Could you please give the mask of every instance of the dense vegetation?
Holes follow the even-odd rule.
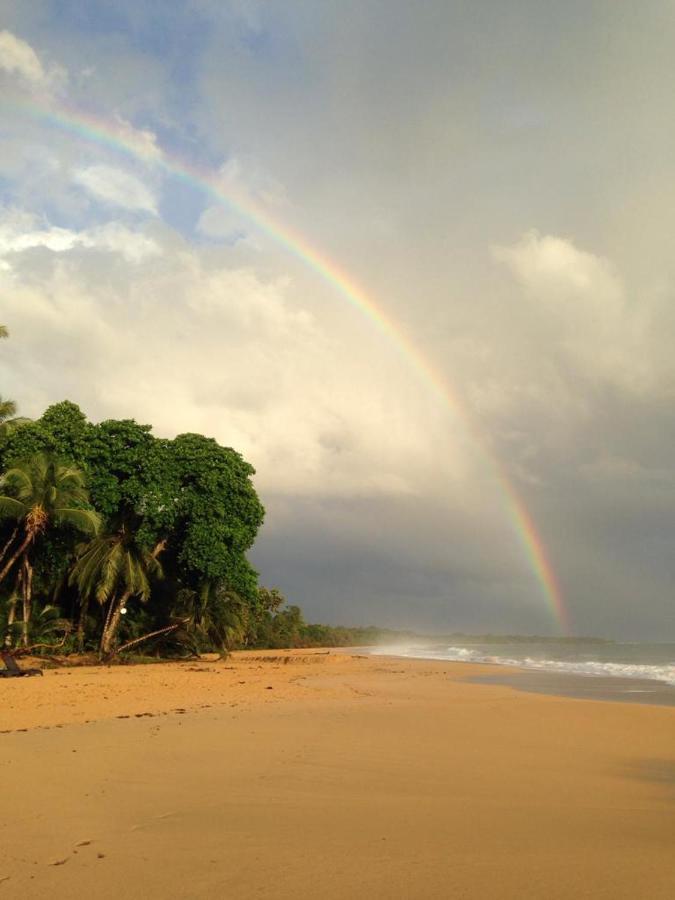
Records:
[[[14,402],[0,399],[0,640],[5,651],[61,653],[96,650],[103,659],[142,644],[145,651],[180,654],[244,647],[276,647],[350,643],[357,637],[373,640],[373,632],[306,625],[298,606],[287,606],[279,591],[261,587],[246,555],[262,523],[264,511],[252,483],[253,468],[237,452],[199,434],[183,434],[171,440],[154,437],[150,427],[128,420],[110,420],[93,425],[73,402],[52,405],[38,420],[17,419]],[[8,333],[0,326],[0,338]]]

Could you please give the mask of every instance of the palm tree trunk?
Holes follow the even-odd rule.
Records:
[[[162,553],[166,547],[168,542],[167,539],[161,539],[157,544],[151,553],[152,559],[157,559],[160,553]]]
[[[3,560],[16,537],[18,532],[18,526],[14,528],[11,536],[0,553],[0,562]]]
[[[78,648],[80,652],[82,651],[84,646],[85,628],[86,621],[89,605],[89,595],[86,595],[82,598],[81,603],[76,636]]]
[[[100,653],[102,657],[107,656],[110,652],[120,624],[122,615],[122,610],[131,595],[130,592],[125,592],[119,599],[111,601],[101,639],[100,648]]]
[[[22,646],[27,648],[29,641],[29,627],[31,619],[32,607],[32,587],[33,569],[27,557],[28,556],[24,556],[23,567],[24,565],[23,590],[23,610],[22,633]]]
[[[9,598],[7,622],[7,629],[4,638],[4,648],[10,648],[12,644],[12,640],[11,636],[12,628],[16,618],[16,610],[19,594],[22,590],[22,579],[23,575],[22,570],[19,570],[12,593]]]
[[[154,631],[132,640],[115,649],[110,653],[108,658],[110,659],[126,650],[138,645],[145,641],[158,636],[176,631],[180,628],[185,626],[185,622],[181,621]]]
[[[0,582],[2,582],[17,560],[27,549],[32,541],[34,536],[32,532],[28,531],[24,539],[18,549],[16,550],[0,572]]]

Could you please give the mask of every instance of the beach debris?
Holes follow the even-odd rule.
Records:
[[[48,864],[51,866],[60,866],[65,864],[69,861],[70,857],[63,857],[65,858],[60,858],[52,861]]]

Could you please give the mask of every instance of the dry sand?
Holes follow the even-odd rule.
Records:
[[[18,898],[344,898],[464,898],[494,900],[577,898],[668,900],[675,896],[675,708],[587,701],[522,693],[505,686],[465,683],[490,667],[297,651],[236,656],[225,662],[48,671],[44,678],[0,680],[0,766],[2,785],[0,840],[0,894]]]

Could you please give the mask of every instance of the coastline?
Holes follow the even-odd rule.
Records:
[[[661,680],[627,676],[592,674],[583,674],[517,665],[516,661],[502,662],[481,662],[445,660],[440,657],[416,657],[409,655],[400,655],[393,652],[373,654],[378,657],[402,660],[421,660],[463,666],[480,666],[489,671],[478,674],[469,674],[467,681],[478,683],[500,685],[524,692],[579,699],[666,706],[675,706],[675,685]]]
[[[675,713],[672,708],[534,694],[472,679],[494,676],[494,666],[364,655],[356,651],[303,650],[238,653],[226,661],[48,670],[44,678],[4,680],[0,685],[0,749],[6,814],[0,826],[0,887],[28,899],[48,896],[104,898],[259,897],[490,898],[670,898],[675,880],[673,805],[675,801]]]

